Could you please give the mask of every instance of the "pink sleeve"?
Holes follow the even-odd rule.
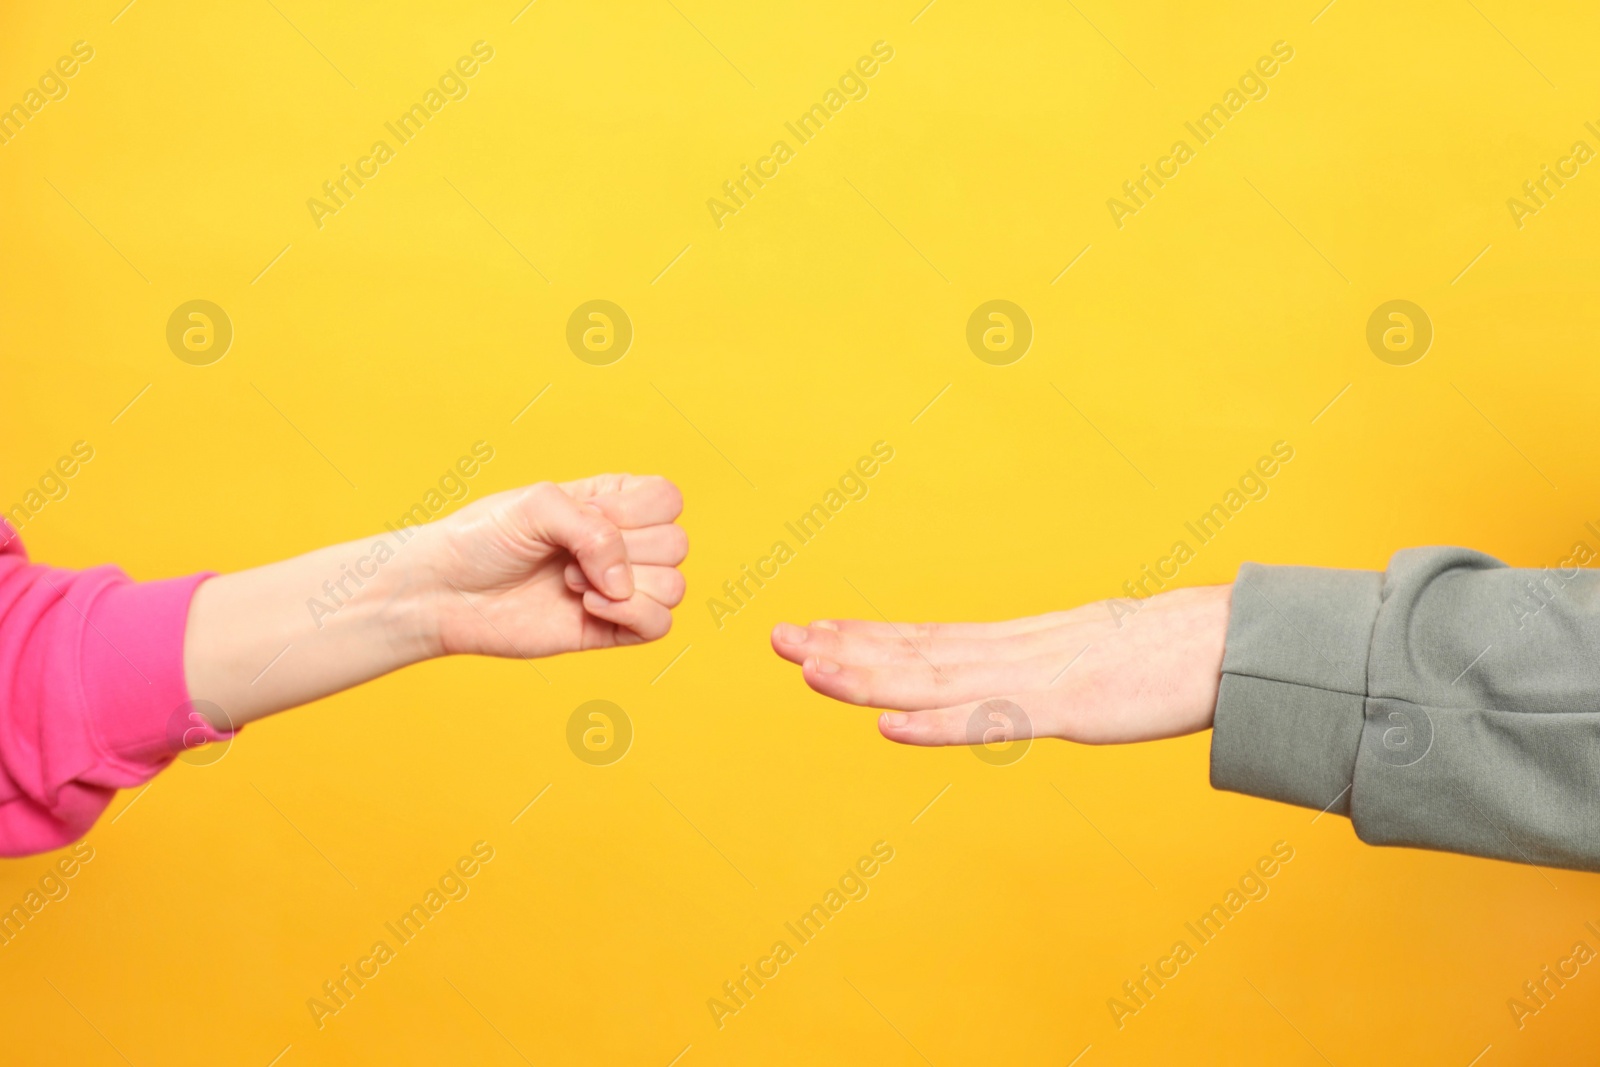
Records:
[[[170,763],[183,742],[172,739],[174,721],[186,725],[188,695],[183,666],[184,635],[190,599],[209,574],[137,584],[112,565],[76,572],[30,564],[16,534],[0,520],[0,855],[13,856],[55,849],[83,835],[107,807],[118,789],[141,785]],[[223,737],[206,726],[207,740]]]

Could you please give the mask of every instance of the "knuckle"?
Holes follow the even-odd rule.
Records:
[[[807,642],[812,646],[824,657],[840,663],[851,661],[858,657],[850,655],[854,651],[858,651],[842,641],[837,633],[810,626]]]
[[[594,519],[589,522],[579,538],[579,547],[581,551],[597,552],[607,550],[620,543],[620,535],[616,528],[604,520]]]
[[[683,496],[681,491],[675,484],[663,477],[657,476],[657,480],[663,495],[670,506],[674,517],[681,513],[683,508]]]
[[[897,641],[890,645],[891,655],[895,664],[899,666],[913,665],[918,666],[923,666],[924,662],[919,650],[910,638],[904,641]]]

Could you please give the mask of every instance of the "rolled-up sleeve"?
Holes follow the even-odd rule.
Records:
[[[1364,842],[1448,850],[1521,862],[1600,870],[1600,574],[1570,565],[1536,571],[1514,569],[1478,552],[1455,547],[1399,551],[1385,573],[1245,564],[1236,579],[1212,744],[1211,777],[1214,786],[1349,816]]]
[[[170,763],[183,744],[173,744],[173,723],[187,723],[190,742],[225,737],[188,712],[190,699],[184,675],[183,649],[190,599],[208,574],[137,584],[112,565],[77,572],[30,564],[15,534],[0,522],[0,855],[20,855],[53,849],[82,836],[106,808],[117,790],[142,784]]]

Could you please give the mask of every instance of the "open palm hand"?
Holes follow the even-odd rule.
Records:
[[[815,691],[848,703],[886,709],[879,719],[879,730],[889,739],[913,745],[962,745],[1032,736],[1062,738],[1085,743],[1120,743],[1176,736],[1210,727],[1219,687],[1231,586],[1170,591],[1113,611],[1103,602],[1051,614],[996,623],[912,624],[848,620],[816,622],[807,627],[779,624],[771,639],[777,655],[802,666],[804,680]]]

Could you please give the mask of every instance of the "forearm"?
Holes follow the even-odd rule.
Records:
[[[558,484],[545,482],[492,494],[430,524],[334,546],[221,578],[201,574],[138,584],[112,566],[74,573],[29,564],[17,538],[0,543],[0,855],[54,848],[85,832],[118,789],[141,785],[182,751],[272,713],[312,701],[426,658],[457,653],[531,658],[652,641],[666,634],[684,589],[677,567],[687,554],[687,538],[675,522],[683,503],[677,488],[660,477],[609,474]]]
[[[184,641],[184,668],[192,698],[220,706],[229,722],[212,724],[224,730],[340,691],[437,654],[438,641],[432,621],[439,585],[426,558],[435,527],[416,528],[404,543],[391,533],[335,545],[272,564],[210,579],[199,588],[192,603]]]

